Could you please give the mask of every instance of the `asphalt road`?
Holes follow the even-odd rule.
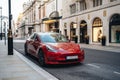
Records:
[[[85,55],[85,61],[81,64],[76,64],[72,65],[74,64],[68,65],[48,65],[47,67],[43,67],[44,70],[45,68],[45,70],[61,80],[120,80],[120,53],[110,52],[106,51],[102,51],[90,49],[84,49],[86,54]],[[38,61],[37,60],[37,59],[32,56],[25,56],[24,53],[24,42],[21,43],[19,42],[15,43],[14,44],[14,48],[21,53],[27,58],[28,58],[32,61],[37,65],[39,65]]]

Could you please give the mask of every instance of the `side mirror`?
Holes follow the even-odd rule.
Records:
[[[69,39],[67,40],[71,43],[75,43],[76,42]]]
[[[71,43],[75,43],[75,41],[70,41]]]

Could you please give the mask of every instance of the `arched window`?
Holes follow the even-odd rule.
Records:
[[[93,23],[93,27],[97,27],[102,26],[102,22],[100,18],[95,18]]]
[[[109,34],[109,42],[116,43],[120,43],[120,14],[115,14],[111,17],[110,21],[109,25],[110,23]]]
[[[93,26],[92,24],[93,28],[93,42],[101,42],[102,32],[102,22],[100,18],[95,18],[93,22]]]

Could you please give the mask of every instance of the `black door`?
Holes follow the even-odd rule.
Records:
[[[80,43],[85,43],[85,35],[87,35],[87,26],[83,26],[85,27],[80,27]]]

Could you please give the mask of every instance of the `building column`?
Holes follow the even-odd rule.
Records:
[[[89,43],[92,44],[93,43],[92,40],[92,35],[93,37],[92,32],[92,24],[90,20],[88,20],[87,25],[87,32],[89,36]]]
[[[103,35],[107,36],[106,37],[106,45],[109,45],[109,20],[108,22],[107,18],[103,18]]]

